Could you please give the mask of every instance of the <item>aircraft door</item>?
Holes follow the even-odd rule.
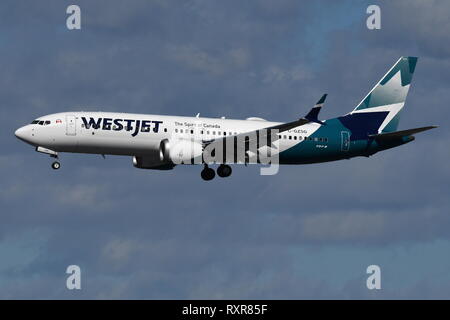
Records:
[[[348,131],[341,131],[341,151],[349,151],[350,143],[350,136]]]
[[[67,115],[66,118],[66,135],[71,136],[75,136],[76,134],[76,117],[72,115]]]

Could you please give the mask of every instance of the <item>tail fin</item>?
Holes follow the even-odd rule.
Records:
[[[401,57],[396,63],[384,76],[350,114],[361,113],[384,112],[386,116],[378,129],[378,133],[385,132],[392,132],[397,130],[401,111],[404,105],[418,58],[416,57]]]

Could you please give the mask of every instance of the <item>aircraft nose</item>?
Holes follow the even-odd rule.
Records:
[[[25,127],[22,127],[18,129],[15,132],[15,136],[21,140],[26,140],[26,131]]]

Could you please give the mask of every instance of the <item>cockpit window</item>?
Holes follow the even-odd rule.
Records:
[[[52,124],[51,123],[51,121],[49,120],[35,120],[31,122],[31,124],[46,125]]]

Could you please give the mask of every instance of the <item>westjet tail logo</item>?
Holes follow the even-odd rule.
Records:
[[[140,132],[150,132],[152,128],[155,134],[159,131],[159,127],[164,121],[139,120],[127,119],[97,118],[97,119],[90,117],[89,121],[84,117],[81,117],[85,128],[87,129],[91,128],[105,130],[121,131],[124,130],[133,132],[131,136],[136,136]]]

